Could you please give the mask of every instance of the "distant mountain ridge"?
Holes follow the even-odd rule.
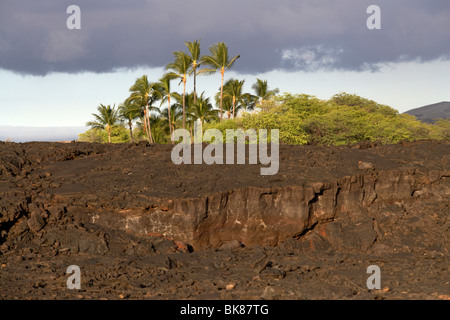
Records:
[[[0,126],[0,141],[4,141],[8,140],[12,142],[19,142],[42,141],[68,141],[77,140],[79,134],[85,132],[87,129],[83,126],[57,127],[36,127],[14,126]]]
[[[422,122],[433,123],[435,122],[435,119],[446,119],[450,118],[450,102],[446,101],[432,104],[417,108],[405,112],[403,113],[409,114],[414,116]]]

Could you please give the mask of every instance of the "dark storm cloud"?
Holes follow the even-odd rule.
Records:
[[[133,68],[141,66],[160,67],[172,61],[172,51],[185,50],[184,41],[202,40],[202,54],[207,54],[210,45],[219,41],[227,42],[232,55],[240,54],[241,58],[234,69],[239,72],[256,73],[277,69],[294,70],[315,70],[321,68],[353,70],[374,69],[378,64],[403,60],[414,60],[427,61],[439,58],[450,59],[450,0],[423,1],[419,0],[257,0],[159,0],[155,1],[135,0],[122,1],[116,0],[101,1],[83,0],[75,1],[39,0],[1,0],[0,5],[0,68],[27,74],[46,74],[53,71],[70,72],[80,72],[84,71],[105,72],[121,68]],[[367,15],[366,10],[371,3],[381,7],[381,30],[368,30],[366,26]],[[76,3],[81,9],[81,30],[70,30],[66,29],[67,7]]]

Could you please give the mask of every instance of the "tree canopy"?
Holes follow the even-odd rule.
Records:
[[[224,135],[227,129],[278,129],[281,143],[294,144],[339,145],[356,143],[362,141],[376,141],[380,143],[396,143],[403,140],[413,141],[423,139],[450,139],[450,119],[440,120],[433,124],[422,123],[412,116],[399,113],[396,109],[357,95],[343,92],[335,94],[328,100],[322,100],[312,95],[284,93],[280,95],[280,88],[271,88],[268,81],[256,77],[256,82],[251,85],[252,93],[245,90],[247,83],[245,79],[229,79],[225,82],[225,72],[235,64],[240,55],[230,56],[228,46],[222,42],[215,43],[209,49],[209,55],[201,56],[199,39],[191,42],[185,42],[187,51],[173,51],[173,61],[167,64],[165,74],[156,81],[151,81],[147,75],[138,78],[129,89],[130,96],[116,108],[100,104],[94,120],[86,124],[92,128],[79,138],[84,141],[111,142],[124,142],[145,139],[152,143],[170,143],[173,131],[179,128],[188,128],[191,134],[195,121],[200,120],[204,126],[203,129],[211,128],[220,129]],[[212,97],[204,97],[204,91],[199,97],[196,81],[196,75],[210,75],[219,72],[221,76],[219,91]],[[182,85],[182,94],[173,90],[171,84],[174,80]],[[189,77],[193,77],[193,92],[187,90]],[[227,117],[222,123],[222,115],[225,110]]]

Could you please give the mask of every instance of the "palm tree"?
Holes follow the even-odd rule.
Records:
[[[196,103],[196,97],[197,99],[196,90],[196,83],[197,69],[200,65],[201,63],[200,50],[200,42],[201,41],[197,40],[193,42],[185,42],[185,44],[188,48],[192,61],[191,62],[191,71],[189,74],[189,76],[192,72],[194,75],[194,92],[193,90],[194,96],[194,103]]]
[[[267,80],[265,80],[257,79],[257,81],[252,87],[260,101],[259,102],[260,106],[262,106],[263,102],[270,99],[279,93],[279,89],[278,88],[271,90],[269,90],[268,84]]]
[[[176,60],[173,63],[169,63],[166,67],[167,70],[172,70],[172,72],[167,73],[166,76],[170,79],[177,79],[177,78],[181,79],[179,83],[183,82],[183,128],[184,130],[186,121],[185,108],[185,96],[187,76],[189,74],[190,68],[192,61],[191,57],[184,52],[178,51],[173,53]]]
[[[221,84],[220,107],[220,121],[222,121],[222,112],[223,92],[224,72],[229,68],[231,68],[234,63],[240,56],[239,54],[230,60],[229,58],[227,45],[222,42],[213,45],[209,49],[210,55],[202,58],[202,62],[211,68],[202,69],[199,73],[214,73],[219,70],[221,74]]]
[[[167,119],[169,122],[173,132],[181,122],[182,120],[183,113],[182,112],[182,106],[183,105],[175,103],[177,104],[172,105],[170,114],[170,118]],[[161,111],[162,114],[168,114],[168,112],[167,108]]]
[[[223,90],[224,95],[222,96],[225,98],[230,98],[232,102],[232,111],[233,117],[234,119],[236,115],[235,111],[236,107],[236,103],[242,102],[243,96],[244,94],[242,89],[244,84],[245,80],[229,79],[225,84]]]
[[[152,123],[152,136],[154,137],[154,141],[159,144],[167,142],[166,138],[169,130],[169,126],[167,120],[160,116],[161,115],[152,114],[150,118],[150,120]]]
[[[111,109],[111,105],[105,106],[102,103],[97,109],[99,114],[92,114],[96,119],[96,121],[91,121],[86,123],[86,126],[97,129],[106,129],[108,133],[108,140],[111,144],[111,127],[119,120],[118,109],[116,109],[114,105]]]
[[[223,98],[222,105],[222,109],[223,113],[226,113],[228,119],[232,118],[231,117],[232,111],[233,110],[232,101],[231,97],[228,97],[224,96]],[[215,96],[215,100],[216,106],[220,107],[220,92],[219,90]]]
[[[244,93],[241,98],[241,103],[242,109],[246,110],[253,110],[256,105],[257,101],[258,101],[258,97],[249,93]]]
[[[202,129],[205,122],[206,121],[207,122],[218,119],[218,115],[217,114],[219,110],[213,108],[212,104],[210,103],[210,99],[204,97],[204,92],[203,92],[198,99],[189,109],[189,116],[194,120],[200,119],[202,124]]]
[[[158,108],[153,106],[153,103],[161,98],[161,93],[159,90],[158,83],[154,82],[149,82],[147,77],[148,76],[144,75],[140,78],[136,79],[135,84],[128,90],[132,93],[126,101],[131,103],[140,107],[141,110],[144,109],[144,113],[145,131],[147,134],[149,142],[153,144],[153,140],[151,132],[150,116],[150,112],[154,110],[159,110]]]
[[[177,94],[174,94],[173,96],[177,102],[178,107],[183,110],[183,102],[185,106],[185,113],[183,113],[184,117],[183,118],[187,128],[188,128],[191,133],[193,129],[194,123],[189,115],[188,111],[194,103],[194,97],[195,97],[193,93],[186,93],[184,97]]]
[[[166,102],[168,103],[167,113],[168,117],[167,118],[169,122],[169,131],[171,137],[172,135],[173,129],[172,125],[170,121],[171,117],[171,99],[172,95],[177,93],[175,93],[171,92],[171,81],[170,77],[163,76],[159,81],[160,91],[162,95],[162,98],[161,105]]]
[[[231,83],[234,79],[229,79],[231,80],[226,81],[223,86],[223,99],[222,103],[224,111],[227,115],[228,119],[230,119],[232,114],[233,114],[233,94],[228,93],[232,90],[230,90]],[[216,101],[216,104],[220,106],[221,88],[219,88],[218,92],[217,92],[215,97]]]
[[[131,141],[133,141],[133,121],[140,117],[141,113],[141,109],[140,106],[134,104],[129,101],[126,101],[121,104],[120,104],[118,109],[119,111],[119,117],[126,122],[127,122],[129,129]]]

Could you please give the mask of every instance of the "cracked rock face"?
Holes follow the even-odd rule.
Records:
[[[385,146],[357,147],[280,146],[280,169],[276,176],[260,176],[260,165],[174,165],[170,159],[171,146],[161,146],[144,143],[121,145],[37,143],[13,144],[0,142],[0,258],[17,263],[40,258],[65,259],[75,255],[90,255],[105,263],[111,257],[139,257],[201,253],[212,260],[219,274],[223,265],[214,260],[227,250],[248,250],[250,257],[255,253],[253,270],[259,269],[258,279],[283,281],[289,274],[303,269],[270,262],[267,252],[274,250],[279,254],[291,256],[331,254],[360,255],[416,254],[446,261],[450,254],[449,228],[450,196],[450,142],[425,141]],[[219,286],[230,294],[243,286],[224,283]],[[170,270],[177,270],[183,263],[173,258],[167,258]],[[280,297],[280,293],[265,288],[260,289],[263,296]],[[258,258],[260,248],[264,248],[265,254]]]
[[[311,246],[324,242],[326,246],[367,251],[380,234],[377,219],[380,209],[393,204],[404,210],[425,199],[433,199],[438,203],[447,201],[450,193],[448,163],[448,156],[443,150],[448,144],[430,144],[437,152],[435,162],[428,166],[402,161],[422,147],[420,143],[397,147],[397,154],[391,151],[389,146],[363,150],[344,147],[330,147],[331,151],[317,146],[317,157],[329,156],[319,169],[296,165],[305,158],[314,158],[309,147],[286,147],[281,149],[281,163],[279,176],[286,179],[277,179],[258,175],[254,165],[176,166],[168,160],[169,147],[140,144],[124,146],[108,146],[83,144],[65,145],[45,144],[30,145],[3,144],[3,166],[9,170],[3,170],[2,210],[3,238],[16,222],[26,219],[26,225],[20,224],[22,229],[27,226],[32,233],[38,233],[49,222],[73,222],[120,230],[141,237],[156,235],[188,244],[196,250],[219,247],[227,242],[236,241],[245,245],[276,246],[288,238],[296,238],[311,242]],[[189,190],[189,186],[197,189],[200,181],[208,181],[212,173],[216,184],[208,189]],[[348,164],[326,176],[317,174],[325,171],[337,161]],[[39,148],[40,157],[34,153],[33,147]],[[237,182],[235,169],[242,173]],[[177,190],[180,184],[186,186],[181,190]],[[242,179],[248,177],[248,186]]]
[[[199,198],[181,199],[171,199],[167,210],[163,211],[157,208],[144,212],[129,212],[124,214],[112,212],[92,216],[92,221],[110,227],[122,229],[141,235],[152,233],[158,233],[174,239],[179,239],[191,244],[196,250],[208,247],[218,247],[227,242],[236,240],[248,246],[259,245],[276,246],[288,238],[293,237],[299,238],[312,232],[336,248],[351,248],[355,250],[367,250],[377,239],[377,216],[379,209],[394,203],[399,209],[413,206],[419,199],[418,195],[443,199],[448,198],[450,194],[450,179],[444,173],[439,180],[431,182],[426,177],[401,171],[386,171],[375,174],[345,177],[333,183],[317,184],[310,187],[294,187],[264,188],[248,187],[227,192],[221,192]],[[168,200],[162,199],[163,204]]]

